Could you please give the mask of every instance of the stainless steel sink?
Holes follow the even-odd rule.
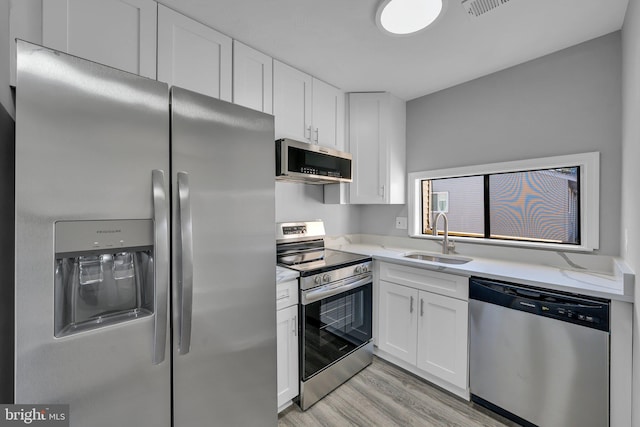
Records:
[[[433,262],[447,264],[464,264],[469,262],[473,259],[464,257],[456,257],[440,255],[421,252],[409,252],[404,254],[403,253],[403,257],[420,260]]]

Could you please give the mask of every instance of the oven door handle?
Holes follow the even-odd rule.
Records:
[[[318,288],[307,291],[302,291],[301,300],[302,305],[306,305],[350,290],[354,289],[372,282],[372,276],[368,274],[364,276],[359,276],[355,281],[343,281],[333,284],[326,285]]]

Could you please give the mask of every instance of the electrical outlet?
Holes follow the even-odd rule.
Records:
[[[399,229],[407,229],[407,217],[396,217],[396,222],[395,220],[396,228]]]

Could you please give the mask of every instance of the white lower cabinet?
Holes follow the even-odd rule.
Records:
[[[418,290],[380,280],[379,285],[380,292],[379,307],[379,332],[378,347],[392,355],[411,364],[415,365],[417,361],[417,333],[418,321],[415,307],[418,299]]]
[[[298,301],[297,297],[298,285],[297,281],[291,281],[277,285],[277,378],[277,391],[278,395],[277,402],[279,411],[290,405],[292,400],[299,394],[298,353]]]
[[[458,387],[467,389],[468,363],[468,302],[431,293],[419,291],[417,367]]]
[[[378,355],[464,398],[468,398],[468,278],[416,268],[386,263],[380,263],[378,322]]]

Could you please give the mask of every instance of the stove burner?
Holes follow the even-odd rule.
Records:
[[[325,248],[324,239],[324,224],[320,221],[306,222],[282,223],[277,224],[277,264],[300,272],[301,280],[301,288],[306,288],[314,283],[319,284],[314,276],[321,275],[320,283],[327,283],[327,277],[333,280],[359,274],[354,270],[359,264],[362,269],[367,262],[366,267],[370,270],[371,257]],[[331,274],[326,274],[335,270],[341,270]],[[297,233],[291,233],[294,229]]]

